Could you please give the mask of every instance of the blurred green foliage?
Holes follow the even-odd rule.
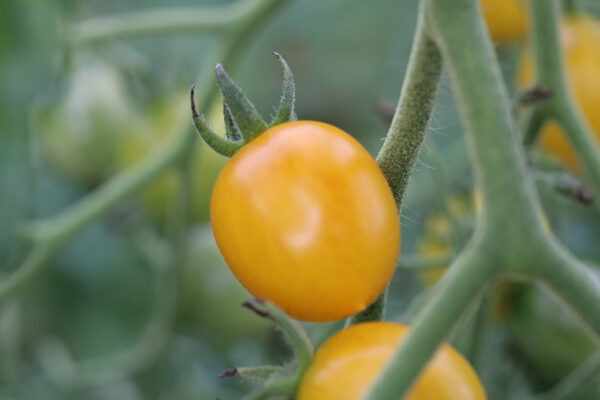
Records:
[[[208,179],[194,197],[205,197],[194,212],[199,215],[190,229],[191,253],[172,289],[161,273],[161,246],[165,246],[165,226],[141,197],[130,199],[79,235],[24,291],[0,307],[0,399],[238,399],[249,387],[234,380],[217,380],[219,373],[234,366],[281,362],[290,352],[273,328],[238,305],[249,295],[232,277],[218,253],[206,221],[210,183],[223,162],[197,162],[196,180]],[[182,107],[182,102],[172,100],[192,86],[202,67],[206,53],[214,44],[214,36],[188,33],[173,33],[100,43],[89,48],[67,49],[61,35],[68,23],[100,15],[158,7],[205,4],[222,5],[226,1],[4,0],[0,5],[0,258],[3,275],[15,269],[29,249],[17,230],[24,221],[53,214],[73,204],[122,167],[113,151],[129,138],[141,135],[152,140],[150,125],[156,130],[156,107]],[[388,123],[375,109],[380,100],[397,100],[409,55],[418,2],[339,0],[294,2],[264,30],[248,49],[239,69],[232,74],[264,115],[269,115],[280,94],[281,68],[269,52],[277,51],[284,55],[294,71],[298,89],[297,112],[300,118],[330,122],[355,135],[373,154],[377,152]],[[512,328],[491,323],[484,328],[492,332],[482,346],[481,357],[474,363],[488,388],[490,399],[521,398],[556,381],[585,356],[581,346],[588,344],[576,326],[557,339],[545,336],[549,344],[577,359],[535,358],[549,350],[529,345],[547,332],[538,325],[534,339],[526,326],[541,318],[562,319],[569,312],[561,309],[552,315],[544,309],[548,300],[530,288],[513,300]],[[428,216],[444,208],[445,196],[472,188],[465,148],[449,85],[443,81],[428,141],[412,181],[403,215],[403,254],[413,254]],[[552,229],[575,254],[592,262],[600,263],[600,219],[595,208],[586,207],[541,184],[540,195]],[[392,283],[390,313],[393,319],[401,319],[409,300],[422,291],[413,273],[399,272]],[[138,342],[149,343],[141,352],[157,352],[127,373],[118,373]],[[509,87],[518,55],[518,47],[498,50]],[[336,325],[306,325],[317,342],[323,339]],[[99,133],[110,148],[104,153],[100,142],[85,142],[85,129]],[[171,126],[190,126],[187,113],[175,112]],[[592,12],[600,13],[598,1],[580,2]],[[96,379],[70,381],[87,370]],[[67,163],[52,161],[55,153],[71,158]],[[168,296],[176,297],[178,306],[170,310]],[[161,200],[159,213],[167,213],[168,201]],[[77,146],[67,142],[74,137],[81,141]],[[82,69],[96,71],[81,77]]]

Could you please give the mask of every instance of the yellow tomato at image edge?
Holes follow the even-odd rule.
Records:
[[[600,142],[600,73],[600,22],[591,17],[582,15],[565,18],[561,23],[561,30],[560,35],[563,48],[563,59],[565,63],[567,82],[576,102],[594,133],[596,142]],[[565,167],[577,173],[581,167],[578,159],[561,126],[554,121],[549,121],[544,126],[540,134],[540,141],[541,147],[558,158]],[[518,86],[523,87],[531,86],[535,81],[535,75],[533,59],[531,52],[526,50],[522,58],[518,76]]]
[[[491,36],[494,41],[499,44],[505,44],[521,40],[525,35],[527,28],[527,22],[525,4],[525,0],[481,0],[481,6],[484,18]]]
[[[354,139],[342,130],[324,123],[308,121],[298,121],[281,124],[267,130],[236,153],[226,165],[215,183],[211,199],[210,216],[216,241],[229,267],[241,283],[255,296],[271,301],[294,318],[309,321],[330,321],[345,318],[366,308],[384,289],[394,272],[400,244],[399,217],[391,191],[381,171],[369,153]]]
[[[363,397],[395,350],[409,333],[409,328],[404,325],[386,322],[370,322],[356,325],[339,332],[326,341],[318,350],[302,378],[297,395],[296,400],[357,400]],[[458,352],[444,343],[437,351],[425,368],[405,400],[486,400],[485,391],[477,375],[469,364]]]

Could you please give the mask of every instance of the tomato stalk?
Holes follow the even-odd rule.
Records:
[[[588,175],[595,198],[600,199],[600,150],[589,125],[576,105],[566,82],[565,68],[561,55],[561,46],[559,38],[559,5],[557,1],[537,0],[529,0],[531,13],[531,24],[533,28],[533,46],[536,69],[536,78],[539,84],[546,86],[555,93],[547,102],[540,106],[540,120],[533,129],[541,127],[542,123],[549,119],[555,119],[560,123],[583,163],[585,171]],[[600,201],[596,201],[596,205],[600,208]]]
[[[406,75],[401,92],[399,101],[384,143],[377,156],[376,160],[391,188],[399,211],[401,210],[409,180],[419,155],[430,121],[441,76],[442,66],[442,60],[435,44],[425,33],[425,22],[421,11],[413,43],[413,47]],[[352,324],[367,321],[384,319],[385,299],[385,291],[378,299],[365,310],[350,319],[347,323]]]
[[[447,272],[432,296],[415,317],[410,335],[398,350],[368,394],[366,399],[393,400],[407,393],[422,368],[465,311],[492,279],[502,273],[536,278],[545,281],[582,316],[596,333],[600,335],[600,292],[597,285],[589,279],[584,267],[561,247],[544,229],[536,208],[537,201],[531,176],[527,173],[524,154],[521,148],[511,113],[511,107],[491,41],[482,20],[478,4],[475,0],[460,0],[451,4],[441,0],[424,0],[425,8],[431,36],[439,47],[449,72],[466,136],[476,181],[482,192],[482,212],[473,239]],[[473,82],[486,82],[474,86]]]
[[[308,366],[312,358],[313,352],[313,346],[308,336],[300,324],[286,315],[286,314],[271,304],[258,299],[253,299],[242,304],[251,310],[261,317],[269,319],[279,327],[289,341],[295,355],[294,371],[289,372],[284,367],[279,368],[270,366],[264,367],[251,367],[252,375],[251,379],[257,377],[256,372],[260,373],[263,377],[259,380],[264,384],[262,388],[246,397],[245,400],[252,400],[267,399],[273,396],[292,396],[305,370]],[[224,376],[239,376],[243,378],[244,369],[236,369],[234,373]]]

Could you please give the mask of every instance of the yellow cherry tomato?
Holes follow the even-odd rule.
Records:
[[[522,40],[525,35],[527,28],[527,22],[525,0],[480,0],[484,18],[493,41],[499,44],[506,44]]]
[[[302,378],[297,395],[296,400],[358,400],[364,396],[394,352],[409,332],[409,328],[404,325],[386,322],[370,322],[356,325],[339,332],[326,341],[318,350]],[[486,395],[483,386],[471,366],[458,352],[448,345],[443,344],[428,363],[412,389],[403,400],[486,400]]]
[[[226,165],[215,183],[211,199],[210,216],[216,241],[228,265],[236,277],[253,295],[271,301],[295,318],[310,321],[329,321],[344,318],[365,309],[383,290],[394,272],[400,243],[399,217],[391,191],[380,169],[366,150],[354,139],[342,130],[324,123],[308,121],[298,121],[281,124],[267,130],[236,153]]]
[[[600,22],[592,17],[583,15],[576,15],[564,19],[561,23],[560,37],[563,50],[563,59],[565,63],[567,82],[576,101],[595,134],[596,141],[600,143],[600,81],[599,77],[600,69]],[[558,159],[567,168],[577,173],[581,169],[579,161],[561,126],[554,121],[550,121],[544,125],[540,134],[540,143],[543,148]],[[535,82],[533,57],[530,51],[526,51],[522,59],[518,76],[518,82],[521,87],[531,86]]]

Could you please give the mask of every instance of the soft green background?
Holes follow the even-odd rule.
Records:
[[[143,249],[149,245],[138,237],[145,229],[160,237],[165,229],[133,199],[82,232],[59,256],[18,295],[0,308],[0,399],[238,399],[247,388],[234,380],[218,381],[215,376],[232,366],[283,362],[290,352],[274,330],[238,305],[248,296],[235,282],[219,256],[206,222],[191,227],[191,257],[178,287],[179,305],[164,348],[133,375],[121,376],[75,390],[61,386],[59,377],[82,360],[112,355],[131,347],[139,338],[152,311],[156,295],[165,295],[155,266]],[[214,40],[209,35],[173,34],[107,42],[77,51],[66,51],[61,35],[62,29],[71,22],[95,16],[152,7],[203,4],[221,5],[226,1],[97,1],[4,0],[0,5],[0,257],[1,272],[6,275],[17,266],[29,249],[17,233],[21,223],[37,217],[52,215],[80,199],[100,182],[81,181],[59,169],[48,157],[34,117],[40,109],[61,105],[73,72],[83,64],[106,64],[117,72],[134,120],[151,120],[152,104],[192,85]],[[275,50],[284,55],[295,73],[297,88],[297,112],[301,119],[315,119],[335,124],[358,138],[375,155],[385,134],[387,122],[374,109],[378,100],[397,100],[408,58],[416,16],[417,1],[296,0],[268,25],[246,52],[242,63],[232,74],[263,114],[269,117],[280,93],[281,69],[270,53]],[[444,78],[426,147],[416,168],[403,214],[403,254],[413,254],[429,214],[439,211],[450,193],[470,191],[471,183],[466,154],[449,84]],[[530,294],[519,294],[514,302],[514,316],[509,323],[491,323],[477,368],[485,381],[491,399],[520,398],[536,388],[548,387],[564,371],[548,368],[530,351],[531,331],[518,321],[536,318],[523,312],[537,304]],[[598,213],[541,186],[542,199],[553,230],[579,256],[591,262],[600,263],[600,227]],[[410,273],[398,273],[391,288],[390,316],[401,319],[408,301],[420,291],[419,281]],[[500,61],[510,85],[519,47],[500,49]],[[90,118],[98,129],[120,117],[108,112],[97,118],[88,113],[70,115],[75,121]],[[585,339],[567,343],[573,335],[567,334],[537,351],[546,354],[553,347],[585,346]],[[308,326],[316,340],[326,334],[324,327]],[[600,5],[593,0],[581,4],[600,14]],[[546,365],[564,365],[564,358],[550,358]],[[134,133],[126,129],[115,133],[119,140]],[[106,161],[108,171],[120,169],[113,159]],[[100,364],[98,376],[114,367],[110,364]],[[181,104],[166,102],[166,108]]]

